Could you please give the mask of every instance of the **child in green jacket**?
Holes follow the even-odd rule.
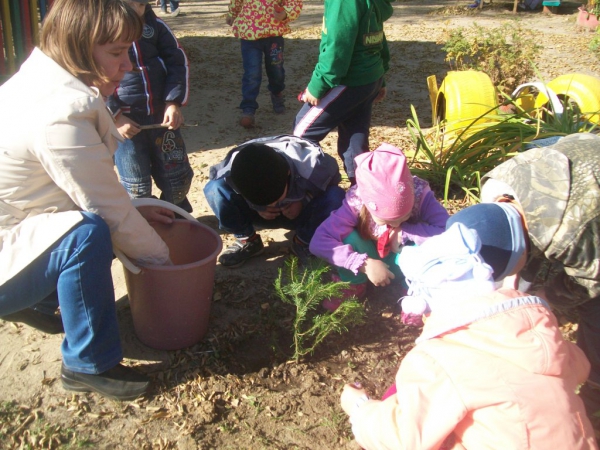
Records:
[[[383,99],[386,91],[383,77],[389,66],[389,52],[383,28],[383,22],[391,17],[393,10],[389,0],[324,0],[324,16],[319,59],[307,88],[298,98],[305,103],[296,117],[293,134],[319,143],[334,128],[338,127],[338,154],[342,160],[350,181],[354,185],[354,157],[369,150],[368,142],[372,104]]]

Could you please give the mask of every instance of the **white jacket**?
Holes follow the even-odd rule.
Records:
[[[121,138],[98,90],[89,87],[66,71],[37,48],[21,67],[20,71],[0,87],[0,286],[16,275],[81,220],[81,210],[98,214],[106,221],[111,231],[113,245],[131,258],[143,262],[164,263],[168,258],[168,247],[132,205],[114,170],[113,155]]]

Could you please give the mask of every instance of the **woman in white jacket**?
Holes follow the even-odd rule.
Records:
[[[169,250],[147,221],[171,222],[173,214],[160,208],[134,209],[113,168],[113,156],[120,138],[103,99],[112,93],[126,72],[132,70],[127,48],[142,35],[142,24],[137,14],[122,0],[56,0],[44,21],[39,48],[34,50],[15,75],[0,87],[0,236],[0,316],[5,320],[23,322],[47,332],[63,332],[61,380],[67,390],[99,392],[103,395],[122,400],[135,398],[146,391],[149,383],[147,377],[120,364],[122,353],[115,308],[111,268],[114,247],[141,263],[168,264]]]

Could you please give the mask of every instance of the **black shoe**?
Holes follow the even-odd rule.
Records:
[[[299,264],[303,266],[307,266],[315,262],[318,259],[309,251],[309,245],[300,240],[297,236],[294,236],[291,245],[290,250],[298,259]]]
[[[256,234],[252,239],[242,240],[237,239],[232,245],[228,247],[224,253],[219,258],[220,264],[226,267],[231,268],[239,267],[247,260],[264,252],[264,246],[260,235]]]
[[[52,334],[64,333],[64,329],[61,316],[56,314],[52,315],[42,313],[31,308],[28,308],[17,312],[0,317],[4,321],[24,323],[45,333]]]
[[[63,363],[61,370],[61,377],[63,388],[66,390],[80,392],[96,392],[106,397],[118,400],[133,400],[139,397],[145,393],[149,386],[149,379],[144,375],[130,368],[124,366],[120,364],[100,374],[86,374],[72,371],[66,368]]]

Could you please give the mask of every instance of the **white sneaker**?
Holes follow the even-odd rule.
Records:
[[[172,16],[170,17],[176,17],[178,16],[180,12],[180,8],[178,8],[173,11],[172,11],[170,15]]]

